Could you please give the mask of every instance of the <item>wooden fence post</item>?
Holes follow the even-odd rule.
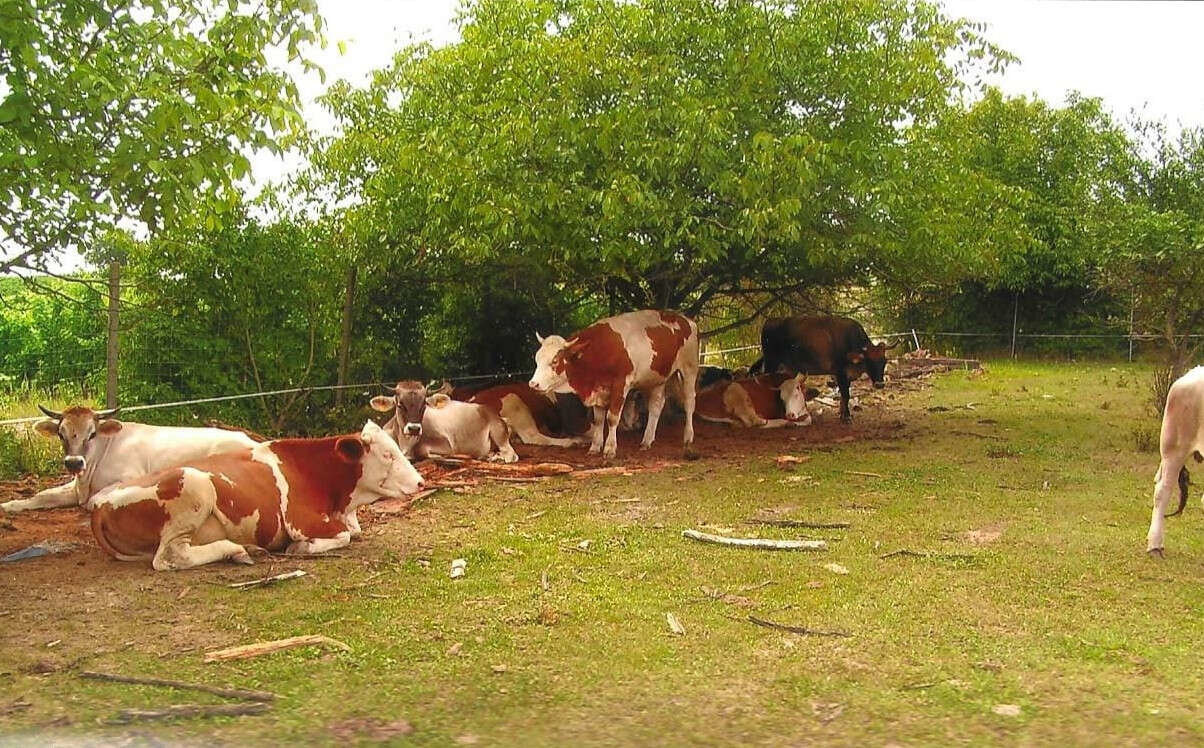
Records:
[[[1019,296],[1018,292],[1015,292],[1014,297],[1014,305],[1013,324],[1011,340],[1011,358],[1016,359],[1017,326],[1018,322],[1018,300]]]
[[[118,406],[119,329],[120,285],[121,266],[119,260],[111,260],[109,264],[108,283],[108,316],[106,350],[106,386],[105,407],[110,409]]]

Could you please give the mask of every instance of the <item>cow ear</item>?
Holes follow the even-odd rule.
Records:
[[[447,394],[438,393],[427,398],[427,406],[439,409],[446,407],[451,402],[451,398],[446,395]]]
[[[59,423],[51,419],[42,419],[35,423],[34,430],[41,435],[50,438],[57,438],[59,435]]]
[[[335,444],[335,449],[340,458],[347,462],[352,463],[358,462],[362,459],[367,447],[360,437],[340,437]]]
[[[382,412],[387,412],[393,410],[395,406],[395,400],[393,397],[381,396],[374,396],[370,402],[370,406],[375,410]]]
[[[847,357],[849,362],[854,364],[861,363],[864,359],[864,354],[859,351],[850,351]]]
[[[111,436],[117,434],[122,428],[122,422],[114,419],[105,419],[100,421],[97,427],[97,433],[106,436]]]

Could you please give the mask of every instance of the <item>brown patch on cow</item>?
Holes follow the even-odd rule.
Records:
[[[726,381],[722,381],[696,392],[695,412],[699,417],[716,420],[723,420],[733,417],[728,412],[725,395],[726,391],[733,383]]]
[[[591,325],[579,333],[555,355],[551,364],[554,371],[567,377],[569,385],[587,405],[608,403],[610,392],[600,392],[609,389],[612,393],[615,382],[625,383],[626,379],[634,370],[634,366],[624,344],[622,337],[610,324],[604,322]]]
[[[772,374],[739,381],[733,384],[745,390],[758,416],[767,420],[785,418],[785,408],[780,395],[780,386],[791,377],[779,374]]]
[[[660,316],[663,324],[646,328],[653,352],[650,368],[666,379],[671,372],[674,363],[680,350],[693,331],[686,317],[661,311]]]
[[[285,439],[272,442],[269,448],[280,458],[280,469],[288,486],[288,500],[285,515],[289,525],[306,538],[322,538],[333,537],[347,528],[341,522],[333,518],[333,514],[344,511],[350,503],[351,495],[363,472],[360,462],[349,463],[337,454],[335,444],[341,437],[328,437],[321,439]],[[353,434],[346,437],[359,439],[359,434]]]
[[[91,520],[93,534],[101,548],[112,557],[149,557],[154,555],[160,543],[162,530],[169,517],[168,512],[160,501],[150,498],[118,506],[103,503],[93,511]],[[171,471],[182,481],[183,470],[175,469]],[[163,477],[163,484],[171,484],[173,476]]]
[[[284,547],[288,535],[283,530],[283,518],[281,514],[281,498],[274,474],[269,466],[251,459],[249,449],[242,458],[224,455],[206,465],[215,493],[215,503],[218,510],[231,524],[238,525],[258,511],[258,516],[253,537],[231,537],[233,541],[245,545],[253,544],[269,550],[278,550]]]
[[[555,404],[545,396],[533,390],[525,383],[512,383],[493,386],[475,393],[467,402],[485,406],[498,415],[502,416],[503,402],[506,397],[512,395],[518,398],[530,413],[537,428],[543,435],[554,437],[563,433],[560,415]]]

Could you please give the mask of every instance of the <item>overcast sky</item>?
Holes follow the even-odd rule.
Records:
[[[1197,41],[1204,24],[1204,2],[1161,0],[941,0],[949,14],[987,23],[986,37],[1021,58],[991,82],[1012,94],[1034,94],[1058,104],[1071,89],[1104,99],[1109,109],[1123,118],[1133,109],[1164,119],[1174,127],[1204,125],[1204,88],[1196,81],[1204,65],[1204,46]],[[317,55],[330,80],[345,78],[355,83],[367,82],[369,72],[388,63],[395,50],[412,40],[426,40],[438,45],[457,40],[454,20],[460,0],[320,0],[319,5],[328,22],[329,47]],[[259,180],[277,178],[288,166],[272,156],[256,157],[253,171]],[[321,129],[329,129],[329,118],[312,102],[309,107],[309,121]],[[302,93],[310,100],[323,90],[316,77],[302,81]],[[344,42],[345,54],[338,53],[338,41]]]

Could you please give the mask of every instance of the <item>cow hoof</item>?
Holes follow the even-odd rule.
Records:
[[[592,445],[587,450],[587,454],[599,454],[601,451],[601,449]]]
[[[1160,560],[1164,558],[1163,548],[1153,548],[1147,550],[1147,555],[1151,558],[1155,558]]]
[[[694,461],[700,459],[701,455],[691,446],[687,445],[683,451],[683,456],[686,461]]]
[[[230,557],[229,560],[234,563],[246,565],[254,565],[255,562],[247,551],[243,550],[242,552]]]
[[[651,443],[641,443],[639,447],[640,451],[646,451],[651,449],[652,445]]]

